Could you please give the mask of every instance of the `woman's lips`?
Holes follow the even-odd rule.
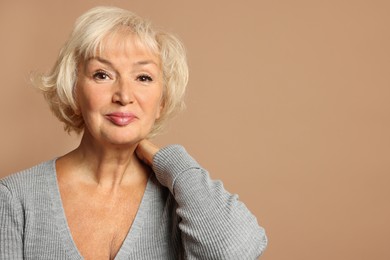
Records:
[[[125,126],[129,124],[138,118],[134,115],[135,114],[129,113],[116,112],[112,113],[106,114],[106,118],[114,124],[118,126]]]

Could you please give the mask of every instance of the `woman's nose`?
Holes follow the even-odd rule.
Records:
[[[123,80],[119,80],[119,81],[115,83],[115,87],[114,92],[112,99],[113,103],[116,103],[124,106],[125,105],[133,103],[134,101],[133,89],[130,82],[128,81]]]

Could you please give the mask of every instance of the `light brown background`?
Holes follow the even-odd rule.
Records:
[[[5,175],[63,154],[78,145],[78,138],[64,133],[61,124],[52,116],[42,98],[28,83],[28,74],[30,70],[46,71],[51,67],[62,44],[68,36],[75,18],[90,7],[100,4],[111,4],[126,8],[150,19],[156,24],[179,35],[187,47],[191,74],[187,101],[189,109],[171,124],[167,133],[157,139],[158,144],[181,143],[209,170],[214,178],[223,180],[228,190],[238,193],[266,229],[269,237],[269,246],[262,259],[267,260],[390,259],[389,243],[390,239],[390,175],[390,50],[390,2],[373,0],[361,1],[291,1],[287,0],[217,1],[153,1],[149,0],[109,1],[44,0],[36,1],[0,0],[0,71],[1,79],[0,111],[1,125],[0,174]]]

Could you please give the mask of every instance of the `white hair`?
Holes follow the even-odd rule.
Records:
[[[157,134],[162,128],[165,122],[184,107],[184,96],[188,80],[188,66],[184,47],[177,37],[171,34],[156,30],[152,27],[151,23],[129,11],[115,7],[95,7],[86,12],[77,19],[72,33],[60,52],[59,56],[51,72],[44,75],[40,75],[34,79],[34,84],[41,89],[52,111],[61,122],[65,123],[65,130],[69,132],[73,131],[80,133],[84,128],[84,120],[78,112],[78,105],[75,96],[75,87],[77,80],[77,67],[81,61],[95,55],[104,48],[102,43],[104,38],[115,33],[125,26],[129,34],[135,34],[140,43],[159,57],[162,65],[163,83],[163,95],[161,116],[156,121],[149,136]]]

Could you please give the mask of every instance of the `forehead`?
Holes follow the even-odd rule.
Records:
[[[119,29],[109,33],[98,43],[94,49],[93,53],[87,56],[91,57],[98,56],[102,57],[110,55],[124,55],[128,57],[134,55],[139,55],[148,56],[149,59],[152,59],[159,63],[160,59],[158,51],[156,45],[155,41],[150,37],[137,35],[128,29],[124,28],[119,28]]]

